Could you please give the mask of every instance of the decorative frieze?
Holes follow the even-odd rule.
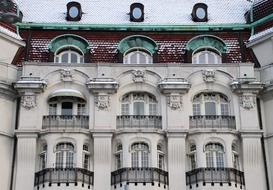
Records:
[[[178,94],[170,94],[167,98],[167,102],[169,107],[173,110],[181,109],[183,104],[182,103],[182,95]]]
[[[60,79],[65,82],[72,82],[73,80],[73,70],[69,69],[62,69],[60,72]]]
[[[109,109],[110,105],[110,96],[107,94],[97,94],[95,97],[95,104],[99,111],[101,110],[102,111],[107,111]]]
[[[132,80],[136,83],[144,82],[145,80],[145,71],[138,70],[134,70],[133,72],[132,70]]]
[[[203,70],[202,73],[203,78],[204,82],[209,82],[207,83],[214,82],[216,80],[215,77],[215,71],[210,69],[205,69],[207,70]]]

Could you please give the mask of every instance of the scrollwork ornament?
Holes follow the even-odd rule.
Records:
[[[169,96],[168,99],[168,106],[173,110],[177,110],[182,108],[182,96],[179,94],[173,94]]]
[[[21,103],[22,107],[23,107],[28,110],[32,109],[32,108],[36,107],[37,103],[36,105],[36,95],[32,94],[33,95],[23,95],[21,98]]]
[[[255,107],[256,103],[255,101],[255,97],[253,95],[249,95],[243,94],[245,95],[242,95],[240,99],[241,99],[240,104],[243,108],[249,110]]]
[[[210,69],[206,69],[208,70],[203,70],[202,73],[204,82],[214,82],[215,80],[215,71]]]
[[[110,103],[110,96],[106,94],[102,94],[104,95],[97,95],[95,99],[95,104],[99,111],[100,110],[107,111],[109,109]]]
[[[145,71],[137,70],[133,70],[135,71],[132,71],[133,78],[132,79],[135,83],[144,82],[145,80]]]
[[[60,71],[60,77],[62,81],[67,82],[71,82],[73,79],[73,74],[72,70],[68,69],[64,69]]]

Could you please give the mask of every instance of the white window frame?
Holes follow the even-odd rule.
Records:
[[[117,144],[116,148],[115,157],[115,163],[116,169],[119,169],[123,167],[123,148],[122,144],[118,143],[120,144]]]
[[[42,145],[42,150],[39,155],[39,169],[42,170],[46,168],[47,166],[47,145],[45,144]]]
[[[90,149],[88,144],[86,142],[83,146],[83,150],[82,165],[83,169],[89,170],[90,168],[90,152],[89,148]],[[86,156],[87,158],[87,163],[86,162]],[[87,147],[87,149],[84,148]],[[86,168],[86,163],[87,165],[87,166]]]
[[[224,147],[221,143],[215,142],[210,142],[206,144],[205,147],[206,163],[207,167],[220,168],[224,168],[225,166],[225,156]],[[212,147],[211,149],[207,149],[209,148],[206,146],[210,145],[211,143]],[[220,147],[221,147],[221,149],[217,149]]]
[[[195,50],[192,55],[192,63],[195,64],[221,64],[222,62],[222,58],[221,53],[217,50],[213,48],[200,48],[196,50]],[[205,56],[205,60],[204,62],[200,62],[200,58],[201,56]],[[213,56],[214,61],[212,62],[209,61],[209,56]]]
[[[134,109],[135,103],[139,102],[143,102],[144,106],[143,108],[144,110],[144,114],[142,115],[159,115],[158,107],[158,103],[155,96],[151,94],[143,92],[133,92],[123,96],[121,102],[121,115],[137,115],[134,113]]]
[[[158,144],[157,147],[157,167],[162,170],[165,170],[165,154],[163,150],[163,146],[162,144]]]
[[[197,157],[196,144],[190,144],[189,149],[188,157],[190,165],[190,169],[193,170],[197,168]],[[194,149],[191,148],[194,147]]]
[[[233,143],[232,146],[232,156],[233,168],[238,169],[236,170],[240,170],[240,165],[239,150],[238,145],[235,143]]]
[[[150,157],[149,152],[149,145],[147,143],[141,142],[136,142],[131,145],[131,165],[132,167],[143,168],[143,167],[145,168],[149,167],[149,161]]]
[[[60,63],[75,64],[79,63],[80,64],[84,63],[84,55],[82,51],[78,48],[74,46],[66,46],[59,48],[55,53],[54,58],[54,62],[56,63]],[[66,62],[62,62],[62,56],[65,54],[67,54],[68,58],[67,56],[68,61]],[[77,57],[77,62],[71,62],[72,56],[72,54],[75,54]]]
[[[137,48],[133,49],[130,49],[126,52],[124,53],[123,62],[125,64],[152,64],[153,62],[153,58],[152,54],[145,49]],[[131,58],[136,54],[137,54],[137,58],[136,63],[131,63]],[[145,58],[145,62],[140,62],[140,55],[143,55]]]
[[[69,142],[61,142],[56,145],[55,160],[55,167],[58,168],[72,168],[74,167],[74,163],[75,151],[74,153],[75,148],[73,144]],[[60,148],[59,150],[58,146],[62,145],[60,144],[64,144],[63,148]],[[70,149],[71,148],[67,145],[72,145],[72,148]],[[73,162],[70,162],[71,161]]]

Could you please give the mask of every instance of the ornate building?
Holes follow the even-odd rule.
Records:
[[[0,155],[0,187],[4,190],[88,190],[191,190],[234,190],[238,189],[251,190],[273,190],[273,128],[272,124],[273,98],[272,94],[273,74],[272,64],[273,60],[273,0],[261,0],[253,2],[245,0],[207,1],[152,0],[148,1],[84,0],[70,1],[50,0],[0,0]]]

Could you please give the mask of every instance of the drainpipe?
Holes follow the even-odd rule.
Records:
[[[265,172],[266,182],[267,190],[271,190],[269,188],[269,178],[267,166],[267,161],[265,148],[264,135],[262,135],[261,141],[263,158],[264,162]],[[257,98],[257,104],[258,116],[260,128],[262,131],[263,127],[261,112],[261,103],[259,98]]]
[[[253,18],[253,12],[254,2],[256,1],[253,1],[251,6],[250,13],[250,23],[252,23],[254,19]],[[254,35],[254,26],[252,26],[251,29],[251,36]]]
[[[14,142],[13,151],[12,160],[11,173],[10,190],[13,190],[14,175],[15,165],[16,158],[17,144],[17,138],[18,137],[14,136]],[[19,129],[18,128],[19,115],[20,105],[21,99],[19,96],[17,99],[16,107],[15,124],[15,130]]]

